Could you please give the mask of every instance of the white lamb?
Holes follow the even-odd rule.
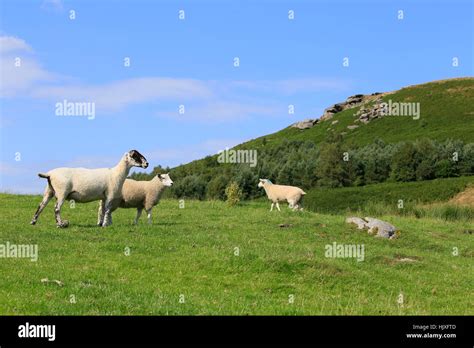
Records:
[[[279,212],[280,210],[279,201],[287,201],[289,204],[289,208],[292,208],[293,210],[302,209],[300,206],[300,201],[302,196],[306,194],[303,190],[297,187],[292,186],[280,185],[276,185],[272,184],[270,180],[266,179],[259,179],[258,187],[263,187],[267,195],[268,199],[272,201],[272,203],[270,211],[272,211],[275,204]]]
[[[31,222],[32,226],[36,223],[40,214],[53,196],[55,196],[57,200],[55,207],[55,212],[56,222],[58,227],[67,227],[70,222],[61,219],[60,214],[61,207],[65,200],[72,200],[82,203],[101,200],[101,216],[97,225],[105,227],[113,223],[111,213],[117,208],[121,198],[121,192],[123,184],[132,167],[137,167],[148,168],[148,161],[137,150],[131,150],[123,156],[120,162],[113,168],[90,169],[80,168],[59,168],[51,170],[45,174],[40,173],[39,176],[48,180],[48,184],[45,190],[43,198]]]
[[[173,185],[173,182],[168,174],[157,174],[151,181],[137,181],[130,179],[125,180],[122,190],[122,199],[120,202],[119,207],[124,208],[137,208],[137,213],[133,224],[137,224],[143,209],[147,212],[148,222],[150,225],[152,222],[151,216],[152,208],[157,205],[165,188]]]

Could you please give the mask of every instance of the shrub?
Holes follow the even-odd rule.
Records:
[[[227,186],[225,190],[225,194],[227,198],[226,201],[230,206],[234,206],[239,203],[242,197],[242,191],[237,183],[238,182],[233,181]]]

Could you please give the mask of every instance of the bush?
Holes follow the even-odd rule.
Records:
[[[206,197],[209,199],[217,199],[224,200],[225,198],[225,192],[226,186],[230,179],[223,175],[219,175],[211,180],[208,184],[207,186],[207,190]]]
[[[233,181],[227,186],[225,190],[225,194],[227,198],[226,201],[230,206],[234,206],[239,203],[242,197],[242,191],[239,187],[237,183],[238,182]]]

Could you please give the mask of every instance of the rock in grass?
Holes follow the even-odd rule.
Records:
[[[377,236],[385,238],[389,238],[391,239],[396,237],[396,227],[387,222],[377,219],[368,217],[364,217],[367,222],[368,231],[370,234],[374,234]]]
[[[357,217],[350,217],[346,218],[346,223],[351,223],[357,225],[357,228],[360,229],[365,229],[367,224],[367,222],[361,218]]]
[[[368,230],[369,234],[384,238],[392,239],[397,237],[396,231],[397,231],[396,227],[387,222],[378,219],[367,217],[363,219],[358,217],[348,217],[345,222],[357,225],[357,228],[362,230],[363,229]]]

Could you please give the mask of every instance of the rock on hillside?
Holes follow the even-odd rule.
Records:
[[[386,94],[378,93],[374,93],[370,95],[357,94],[349,97],[343,102],[335,104],[325,109],[323,115],[318,119],[309,119],[297,122],[291,125],[292,128],[305,129],[311,128],[319,122],[325,121],[331,119],[336,114],[342,111],[360,106],[372,101],[376,101],[374,108],[362,108],[364,112],[357,113],[356,116],[360,122],[366,123],[375,118],[383,116],[382,115],[381,97]]]
[[[312,127],[317,123],[320,121],[317,119],[308,119],[298,122],[294,123],[292,126],[296,128],[303,129],[311,128]]]

